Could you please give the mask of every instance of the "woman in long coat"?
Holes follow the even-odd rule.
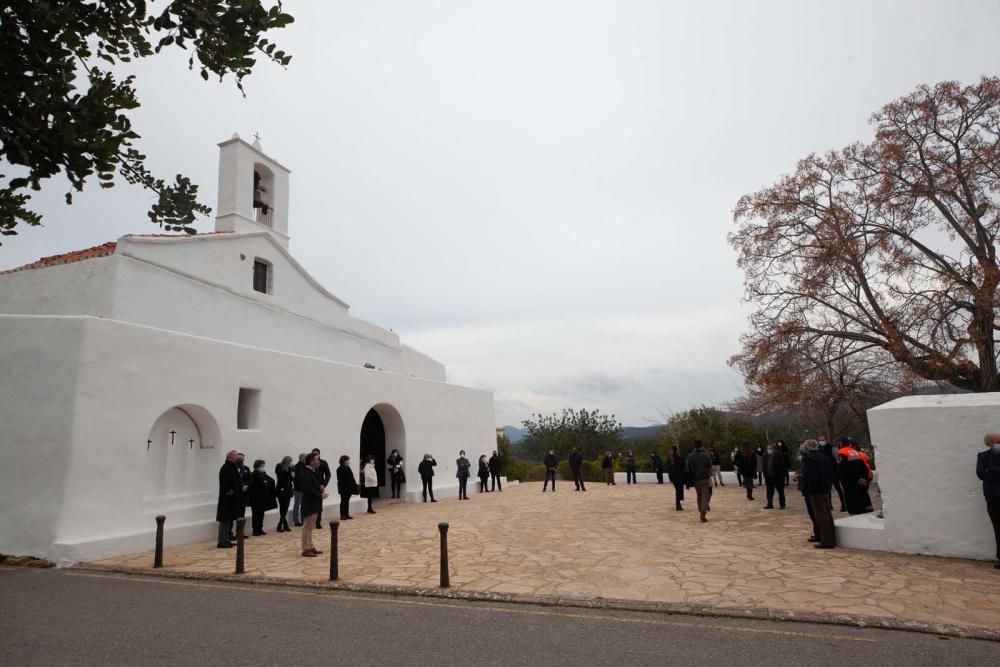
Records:
[[[340,518],[343,520],[354,519],[349,513],[349,506],[351,497],[357,493],[357,484],[352,471],[349,465],[349,457],[343,454],[339,459],[339,465],[336,471],[338,493],[340,497]]]
[[[373,500],[379,497],[379,490],[377,472],[375,465],[374,455],[369,454],[366,459],[365,463],[362,465],[360,477],[361,481],[361,496],[367,499],[367,513],[372,514],[376,513],[373,506]]]
[[[290,529],[287,520],[287,514],[290,501],[293,495],[294,485],[292,465],[292,456],[285,456],[275,469],[275,476],[276,484],[275,493],[279,507],[279,521],[277,527],[277,532],[288,532]]]
[[[254,469],[251,475],[249,494],[252,513],[253,536],[261,536],[266,534],[263,529],[264,514],[268,511],[277,507],[277,501],[275,495],[275,481],[267,474],[264,461],[259,459],[254,462]]]

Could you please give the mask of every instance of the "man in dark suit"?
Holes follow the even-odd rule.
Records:
[[[227,453],[226,460],[221,467],[219,473],[219,489],[216,519],[219,523],[217,548],[233,548],[232,531],[233,521],[245,514],[245,504],[243,486],[238,466],[238,453],[233,450]]]
[[[819,443],[813,439],[809,439],[804,442],[805,454],[799,471],[800,481],[800,489],[812,508],[817,541],[816,548],[830,549],[835,547],[835,534],[830,497],[833,482],[836,477],[836,468],[834,462],[823,452],[819,450]]]
[[[763,470],[766,487],[767,503],[764,508],[769,510],[774,508],[773,502],[775,491],[778,493],[780,509],[786,509],[785,492],[784,494],[787,467],[784,455],[774,444],[768,446],[763,463]]]
[[[1000,569],[1000,433],[987,433],[984,438],[984,443],[988,449],[978,454],[976,472],[977,476],[983,483],[983,490],[986,501],[988,514],[992,524],[997,548],[995,568]]]
[[[493,451],[491,456],[488,462],[488,466],[491,478],[491,490],[497,490],[502,491],[502,484],[500,479],[502,472],[501,457],[499,456],[497,451]]]
[[[325,490],[329,483],[332,477],[331,471],[327,461],[321,458],[319,447],[311,450],[315,457],[317,464],[315,471],[320,484],[321,490]],[[316,523],[316,529],[321,529],[322,513],[322,502],[317,516]]]

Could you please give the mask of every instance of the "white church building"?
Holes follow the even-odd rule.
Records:
[[[402,494],[410,502],[420,497],[419,461],[425,452],[437,457],[435,487],[454,487],[457,452],[464,448],[471,458],[495,449],[495,421],[492,393],[448,384],[444,365],[401,343],[398,334],[351,316],[349,305],[314,280],[288,252],[289,170],[237,136],[220,144],[219,192],[215,233],[191,235],[137,234],[0,273],[0,553],[34,555],[66,563],[152,549],[156,515],[165,514],[168,545],[213,538],[219,468],[228,450],[245,451],[248,463],[264,458],[270,474],[281,457],[319,448],[334,469],[340,454],[349,454],[355,475],[362,454],[374,453],[383,480],[387,453],[395,448],[403,454],[407,481]],[[337,496],[332,493],[326,514],[336,513]]]

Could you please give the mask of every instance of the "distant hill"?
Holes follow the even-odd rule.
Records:
[[[641,439],[654,437],[663,425],[650,425],[652,426],[635,427],[631,426],[627,427],[623,427],[623,439],[626,441],[632,441]],[[501,428],[512,444],[517,444],[523,439],[527,432],[525,429],[507,425]]]

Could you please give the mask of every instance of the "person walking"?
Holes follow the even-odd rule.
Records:
[[[708,451],[711,463],[712,463],[712,478],[715,487],[724,486],[721,474],[721,459],[715,447],[709,447],[707,451]]]
[[[777,491],[780,509],[786,509],[785,490],[785,482],[787,471],[784,455],[780,452],[776,445],[769,445],[765,454],[763,463],[767,502],[763,509],[774,509],[773,502],[775,491]]]
[[[602,460],[602,470],[604,474],[607,485],[614,485],[616,484],[614,476],[614,462],[612,453],[608,450]]]
[[[292,516],[294,526],[302,526],[301,501],[302,497],[299,482],[302,472],[305,467],[305,463],[306,453],[301,453],[296,463],[291,470],[291,474],[293,481],[293,499]]]
[[[254,462],[254,468],[252,473],[249,493],[251,502],[252,518],[252,535],[257,536],[262,536],[266,534],[263,528],[264,514],[277,507],[277,503],[275,491],[276,486],[275,480],[267,474],[264,460],[259,459]]]
[[[228,452],[225,460],[219,471],[219,487],[216,519],[219,523],[217,544],[217,548],[230,548],[234,546],[231,539],[233,522],[238,518],[244,515],[243,486],[237,462],[238,453],[233,450]]]
[[[328,462],[321,457],[321,453],[319,448],[315,448],[311,451],[315,454],[317,461],[317,466],[316,471],[321,487],[324,491],[331,481],[332,475]],[[316,519],[316,528],[321,530],[322,526],[322,505]]]
[[[543,493],[546,492],[550,479],[552,483],[552,492],[555,493],[555,485],[558,460],[554,452],[551,448],[548,453],[544,458],[543,463],[545,470],[545,476],[543,488]]]
[[[276,465],[275,472],[275,493],[278,504],[279,514],[279,520],[276,529],[277,532],[288,532],[290,529],[287,520],[288,508],[294,492],[292,461],[292,456],[286,456]]]
[[[675,510],[679,511],[683,510],[682,504],[684,497],[685,472],[686,470],[684,457],[680,453],[677,445],[673,445],[668,455],[667,465],[668,477],[675,490]]]
[[[403,468],[403,459],[397,449],[393,449],[386,461],[391,485],[391,498],[395,499],[399,499],[401,495],[401,487],[405,480],[405,476]]]
[[[657,451],[651,453],[653,469],[657,480],[657,484],[664,484],[664,463],[662,458]]]
[[[711,476],[711,460],[703,445],[702,440],[694,440],[694,449],[688,456],[685,463],[685,470],[696,492],[698,508],[701,523],[707,522],[706,514],[710,511],[710,502],[713,491]]]
[[[478,461],[478,475],[480,482],[480,493],[485,493],[489,492],[489,488],[488,488],[490,473],[488,460],[485,454],[482,454]]]
[[[573,475],[575,487],[575,491],[586,491],[584,480],[582,474],[582,469],[583,457],[575,447],[571,452],[569,459],[569,465]]]
[[[626,471],[626,481],[627,485],[637,483],[636,478],[636,459],[632,451],[629,449],[624,457],[624,463]]]
[[[743,443],[740,454],[741,468],[741,474],[746,491],[746,497],[748,501],[753,501],[754,482],[757,476],[757,459],[754,451],[748,443]]]
[[[459,485],[459,500],[468,499],[467,490],[467,485],[470,474],[471,463],[466,457],[464,449],[456,461],[456,466],[457,470],[456,475]]]
[[[328,495],[320,483],[320,478],[317,472],[319,457],[316,453],[311,452],[306,456],[305,465],[300,480],[300,488],[302,495],[303,526],[301,533],[301,556],[306,557],[315,557],[321,553],[313,544],[312,535],[316,519],[322,510],[323,501]]]
[[[359,492],[358,485],[349,464],[350,460],[348,455],[341,455],[338,460],[339,464],[336,472],[337,488],[340,499],[340,506],[339,511],[341,520],[349,520],[354,518],[350,514],[349,510],[351,498]]]
[[[491,479],[491,491],[494,490],[502,492],[502,482],[501,484],[502,466],[501,457],[499,456],[497,451],[493,451],[488,463],[488,466]]]
[[[420,475],[422,483],[422,494],[424,503],[428,502],[428,493],[430,496],[430,502],[438,502],[434,499],[433,492],[433,484],[434,468],[437,464],[435,459],[428,453],[426,453],[418,466],[418,474]]]
[[[375,459],[373,454],[368,454],[365,461],[362,465],[360,472],[360,482],[361,494],[367,501],[367,514],[375,514],[374,504],[374,499],[380,497],[379,488],[379,484]]]
[[[806,454],[802,461],[799,475],[803,494],[809,498],[815,520],[815,526],[817,542],[816,548],[830,549],[835,547],[835,533],[830,501],[830,494],[836,474],[834,467],[828,456],[819,450],[819,443],[813,439],[807,439],[804,443]]]
[[[997,551],[994,567],[1000,570],[1000,433],[987,433],[984,437],[984,443],[987,449],[977,455],[976,475],[983,483],[983,490],[987,507],[987,513],[992,524]]]
[[[736,474],[738,486],[743,488],[744,484],[742,472],[743,466],[743,455],[740,447],[735,447],[731,455],[731,459],[733,464],[733,468]]]

